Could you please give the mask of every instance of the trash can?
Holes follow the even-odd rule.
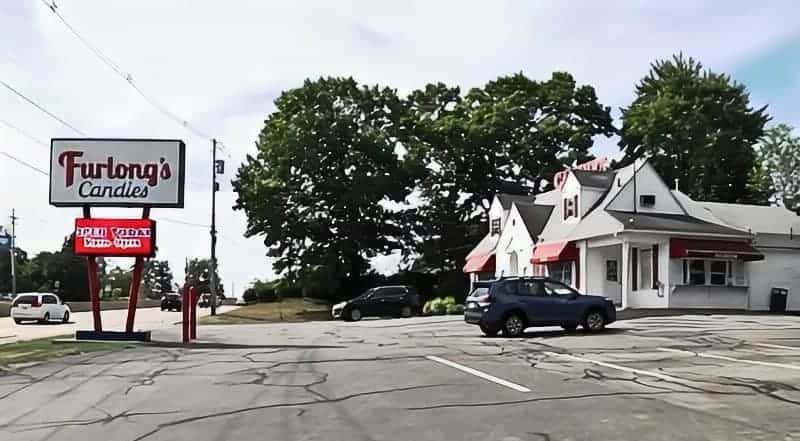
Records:
[[[789,290],[786,288],[780,288],[774,287],[771,289],[770,302],[770,312],[774,312],[777,313],[786,311],[787,301]]]

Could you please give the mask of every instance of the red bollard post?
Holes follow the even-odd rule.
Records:
[[[190,305],[191,301],[188,287],[184,287],[182,295],[182,302],[181,306],[182,318],[182,341],[187,344],[190,340],[189,328],[190,324]]]
[[[199,299],[196,288],[193,286],[189,286],[189,295],[191,303],[190,318],[190,339],[195,340],[197,337],[197,303]]]

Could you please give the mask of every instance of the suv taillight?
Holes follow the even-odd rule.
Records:
[[[491,296],[492,295],[486,294],[488,295],[481,296],[476,298],[475,300],[479,303],[490,303],[492,299]]]

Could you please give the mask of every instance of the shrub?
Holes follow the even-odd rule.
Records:
[[[433,300],[431,300],[424,303],[422,311],[423,315],[428,315],[432,314],[432,306]]]
[[[443,303],[446,305],[456,305],[456,302],[454,297],[452,296],[448,296],[443,299]]]
[[[446,314],[447,310],[447,304],[446,304],[439,298],[435,299],[434,300],[432,306],[432,313],[436,315],[441,315]]]
[[[449,315],[459,315],[464,313],[464,306],[460,304],[453,304],[451,305],[447,305],[446,308],[446,313]]]
[[[243,300],[247,303],[254,303],[258,301],[258,295],[255,289],[253,288],[249,288],[244,291],[243,296]]]

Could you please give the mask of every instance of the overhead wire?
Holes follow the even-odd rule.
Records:
[[[35,143],[36,143],[44,147],[49,148],[50,146],[49,144],[28,133],[28,132],[20,128],[4,119],[0,119],[0,123],[16,131]]]
[[[120,66],[84,37],[59,13],[58,8],[54,1],[40,0],[44,5],[53,12],[56,16],[79,41],[102,62],[123,79],[148,103],[162,114],[180,125],[197,136],[205,139],[211,141],[213,138],[195,126],[187,120],[179,116],[168,109],[157,100],[143,91],[134,80],[133,75],[129,72],[124,71]],[[224,154],[230,159],[232,159],[231,155],[218,142],[218,150]]]
[[[0,83],[6,88],[16,95],[46,114],[63,125],[69,128],[75,132],[83,136],[88,136],[86,133],[77,128],[73,125],[67,122],[63,119],[57,116],[48,110],[7,83],[4,80],[0,79]]]
[[[0,151],[0,155],[5,156],[14,161],[45,176],[49,176],[49,172],[48,172],[21,159],[4,151]]]

